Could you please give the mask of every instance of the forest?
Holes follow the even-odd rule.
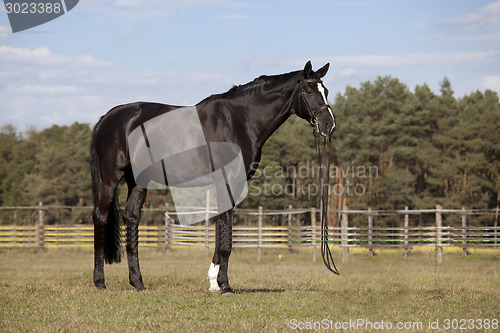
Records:
[[[450,81],[445,77],[440,84],[440,91],[435,93],[425,84],[416,86],[413,90],[396,78],[380,77],[372,82],[364,82],[358,87],[347,86],[344,92],[330,97],[337,125],[331,144],[330,191],[330,209],[337,209],[345,205],[355,209],[403,209],[434,208],[437,203],[446,208],[498,208],[500,200],[500,105],[497,93],[490,90],[473,92],[459,98],[455,97]],[[84,207],[92,205],[89,159],[89,149],[92,125],[76,123],[69,126],[54,126],[39,130],[34,128],[22,133],[9,123],[0,127],[0,206],[33,206],[42,201],[44,205]],[[295,208],[319,206],[316,154],[312,129],[306,121],[293,116],[265,143],[261,162],[252,180],[248,182],[248,196],[238,208],[255,209],[259,206],[274,210],[283,209],[291,205]],[[91,223],[90,209],[81,209],[70,215],[64,211],[52,214],[54,222]],[[168,191],[150,190],[144,206],[158,208],[173,205]],[[119,201],[124,204],[126,191],[120,187]]]

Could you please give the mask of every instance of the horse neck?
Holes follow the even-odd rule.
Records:
[[[250,110],[248,122],[250,125],[254,121],[256,125],[255,127],[259,145],[263,145],[276,130],[289,118],[292,113],[291,108],[296,85],[296,80],[294,75],[292,80],[292,78],[285,81],[270,86],[255,97],[255,111]]]
[[[202,121],[207,127],[207,139],[218,141],[229,141],[241,139],[246,142],[249,137],[252,144],[252,151],[259,151],[267,140],[288,118],[292,113],[293,96],[297,87],[298,71],[277,76],[261,77],[243,86],[235,87],[226,93],[218,95],[212,95],[196,105],[201,112]],[[228,129],[224,131],[213,131],[221,120]]]

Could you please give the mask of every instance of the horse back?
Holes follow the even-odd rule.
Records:
[[[166,105],[158,103],[142,102],[136,102],[114,107],[105,114],[94,127],[92,137],[94,148],[100,164],[107,164],[107,168],[122,170],[130,166],[130,159],[128,149],[127,140],[130,133],[136,128],[145,122],[169,111],[179,108],[179,106]]]

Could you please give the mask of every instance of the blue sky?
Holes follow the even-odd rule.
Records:
[[[325,78],[331,100],[348,85],[358,87],[361,82],[388,75],[398,78],[413,90],[416,85],[426,83],[436,92],[444,76],[448,77],[457,97],[478,90],[491,89],[500,93],[500,1],[461,0],[405,1],[308,1],[184,0],[82,0],[72,11],[48,23],[25,31],[12,34],[5,8],[0,8],[0,126],[11,122],[21,131],[35,125],[39,129],[56,124],[70,124],[75,121],[93,124],[113,106],[140,100],[182,105],[194,104],[210,94],[224,92],[235,84],[243,84],[263,74],[278,74],[301,69],[307,60],[312,60],[315,69],[331,62],[330,71]]]

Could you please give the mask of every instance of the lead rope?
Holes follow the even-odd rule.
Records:
[[[321,156],[321,141],[319,137],[319,125],[313,111],[310,107],[308,102],[304,95],[303,82],[299,81],[300,85],[299,100],[298,106],[300,111],[301,107],[300,98],[301,96],[303,100],[308,112],[312,119],[311,124],[313,128],[313,134],[314,138],[319,170],[320,170],[319,176],[321,191],[321,196],[320,200],[321,204],[321,254],[326,268],[336,275],[340,275],[335,265],[328,242],[328,203],[329,189],[330,157],[328,153],[327,137],[324,137],[323,146],[323,162]],[[331,138],[328,138],[328,143],[331,143]],[[323,164],[326,168],[326,171],[322,166]],[[328,185],[324,187],[325,181]]]
[[[319,176],[321,189],[321,200],[320,198],[321,206],[321,255],[326,268],[336,275],[341,275],[335,265],[328,242],[328,209],[329,187],[330,159],[329,149],[328,149],[331,138],[324,137],[323,146],[323,156],[321,156],[321,138],[316,137],[319,135],[315,130],[314,135],[319,168],[320,172]]]

